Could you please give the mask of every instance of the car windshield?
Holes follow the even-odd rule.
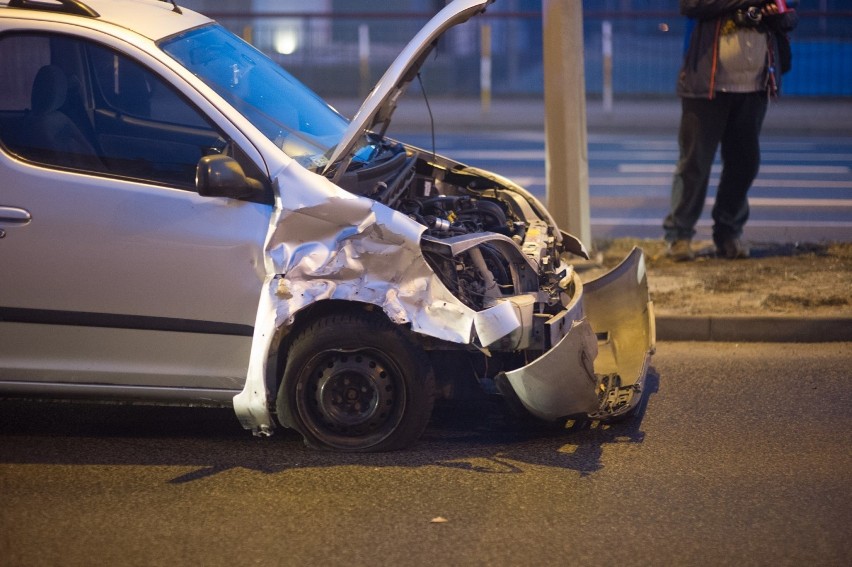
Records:
[[[266,56],[218,24],[195,29],[163,41],[159,47],[207,84],[225,99],[285,153],[307,168],[314,170],[324,167],[331,150],[339,143],[348,121],[329,106],[313,92]]]

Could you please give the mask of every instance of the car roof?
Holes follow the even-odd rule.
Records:
[[[16,17],[44,21],[80,22],[84,20],[109,24],[120,27],[155,41],[185,30],[209,23],[213,21],[207,17],[185,8],[177,6],[168,0],[10,0],[0,3],[0,17]]]

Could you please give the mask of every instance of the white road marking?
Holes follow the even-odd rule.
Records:
[[[770,165],[761,165],[759,175],[768,174],[793,174],[840,175],[852,173],[852,169],[848,166],[842,166],[796,165]],[[674,164],[641,164],[629,163],[627,164],[619,164],[616,170],[620,173],[662,173],[673,174],[675,169]]]
[[[852,228],[852,221],[811,221],[789,220],[772,220],[750,219],[746,225],[752,227],[775,228],[803,227],[824,228]],[[591,217],[591,224],[596,225],[639,226],[662,226],[662,219],[658,218],[628,218],[606,217]],[[712,220],[706,219],[702,219],[697,223],[703,226],[712,225]]]
[[[828,188],[833,189],[852,189],[852,180],[781,179],[771,178],[763,178],[759,177],[752,183],[752,187],[787,189],[791,188],[802,189]],[[671,176],[661,177],[599,177],[591,176],[589,185],[596,186],[670,186],[672,181]],[[709,185],[713,186],[718,183],[718,179],[711,178]]]
[[[438,152],[461,161],[481,160],[504,161],[544,161],[546,157],[546,151],[542,149],[503,149],[499,150],[481,149],[446,149]],[[642,150],[633,151],[623,150],[613,150],[589,151],[590,161],[645,162],[658,162],[675,164],[678,156],[676,150],[650,150],[646,148]],[[761,157],[764,162],[775,161],[785,163],[806,161],[811,162],[852,162],[852,153],[822,153],[784,152],[768,151],[764,150]]]
[[[841,180],[781,179],[762,178],[758,177],[753,183],[751,187],[785,189],[852,189],[852,180],[846,181]],[[603,187],[670,187],[672,180],[670,176],[662,177],[603,177],[591,176],[589,180],[590,187],[598,186]],[[546,185],[546,178],[538,176],[518,176],[510,178],[523,187],[540,186]],[[714,187],[718,182],[718,178],[711,177],[710,186]]]

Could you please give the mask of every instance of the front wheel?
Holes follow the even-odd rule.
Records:
[[[354,312],[346,314],[325,316],[317,320],[296,335],[289,348],[285,370],[276,401],[278,415],[284,424],[300,432],[308,445],[316,448],[358,452],[394,450],[409,445],[418,438],[427,425],[433,405],[434,379],[429,362],[424,352],[397,327],[378,314],[367,312]]]

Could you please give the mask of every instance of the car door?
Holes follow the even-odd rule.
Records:
[[[264,270],[263,247],[272,207],[271,189],[261,163],[248,158],[242,147],[186,98],[168,81],[123,52],[94,41],[46,32],[0,34],[0,58],[9,69],[0,82],[0,236],[0,390],[144,398],[228,398],[244,381]],[[265,186],[266,193],[250,200],[202,197],[194,189],[195,164],[203,154],[228,153]]]

